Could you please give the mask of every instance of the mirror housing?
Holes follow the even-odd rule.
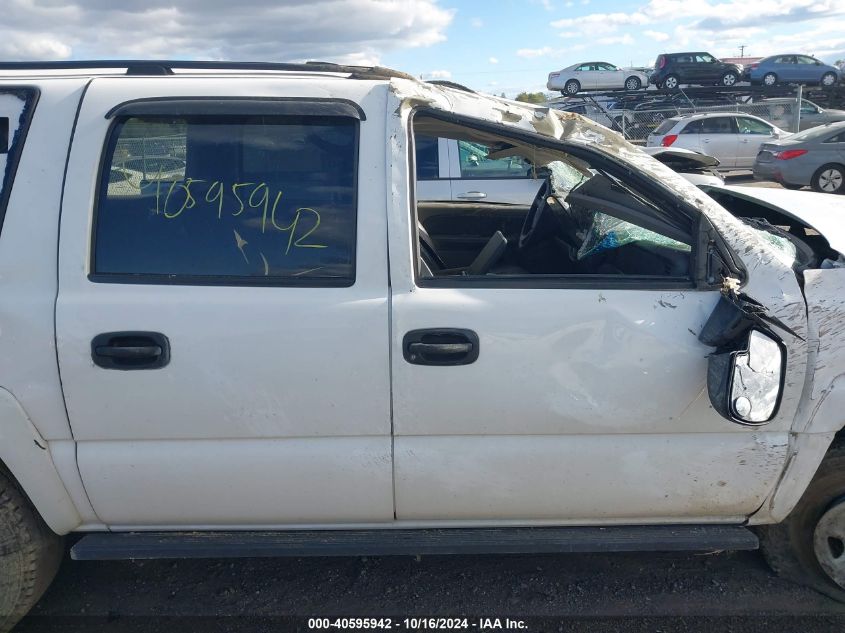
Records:
[[[743,425],[760,425],[769,422],[777,413],[782,392],[785,369],[785,352],[781,342],[768,333],[756,328],[750,328],[739,344],[732,349],[718,350],[710,356],[708,370],[708,390],[712,406],[724,417]]]

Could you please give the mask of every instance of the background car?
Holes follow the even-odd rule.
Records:
[[[816,127],[777,141],[762,144],[754,164],[754,177],[758,179],[773,180],[780,183],[787,188],[798,188],[809,185],[816,191],[827,193],[845,193],[845,121]]]
[[[719,159],[720,163],[718,170],[751,169],[761,144],[772,140],[788,137],[789,133],[758,117],[741,113],[724,113],[719,112],[679,116],[667,119],[647,139],[647,146],[679,147],[701,152]]]
[[[730,64],[722,62],[706,52],[683,52],[658,55],[655,64],[655,70],[649,78],[649,82],[661,88],[672,90],[676,89],[682,84],[717,84],[728,87],[735,85],[740,79],[742,75],[742,68],[735,64]]]
[[[720,163],[717,158],[704,154],[681,148],[656,146],[658,147],[643,147],[642,150],[680,174],[688,181],[698,186],[707,185],[724,185],[724,179],[716,170]]]
[[[845,110],[824,108],[806,99],[801,99],[799,130],[803,130],[827,123],[845,121]],[[794,126],[794,110],[795,98],[771,98],[758,101],[754,103],[767,106],[768,111],[767,118],[779,126]]]
[[[767,86],[772,86],[782,83],[818,84],[827,87],[835,85],[841,79],[841,71],[834,66],[826,64],[808,55],[792,54],[769,56],[760,61],[752,64],[746,69],[745,75],[752,84],[761,84]]]
[[[644,73],[634,69],[625,69],[606,62],[586,62],[572,65],[557,72],[550,73],[548,77],[547,88],[551,90],[561,91],[562,94],[574,95],[583,90],[606,89],[615,89],[638,90],[648,85],[648,76]]]

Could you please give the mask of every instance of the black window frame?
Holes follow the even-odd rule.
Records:
[[[343,99],[259,98],[215,98],[193,97],[188,99],[154,98],[137,100],[118,105],[106,114],[106,118],[111,120],[100,156],[94,197],[89,245],[87,279],[93,283],[191,286],[337,288],[354,286],[357,279],[357,240],[359,204],[361,124],[366,118],[358,105]],[[96,259],[97,233],[104,174],[111,169],[110,160],[121,124],[128,119],[146,116],[197,117],[212,115],[219,116],[249,116],[256,113],[272,116],[322,117],[326,116],[347,118],[354,122],[353,189],[351,252],[350,275],[342,277],[211,275],[164,274],[152,273],[96,273]],[[142,105],[135,111],[134,103]]]
[[[13,94],[23,98],[24,106],[14,132],[8,140],[8,147],[5,170],[0,188],[0,235],[1,235],[17,172],[26,142],[27,137],[40,97],[40,90],[33,86],[2,86],[0,90],[0,94]],[[13,127],[10,120],[9,127]]]
[[[579,144],[552,138],[496,123],[483,121],[462,115],[422,106],[412,110],[408,121],[409,173],[415,173],[415,157],[413,149],[414,120],[417,115],[429,116],[443,121],[524,140],[545,148],[565,152],[598,165],[617,177],[623,174],[634,180],[634,184],[643,192],[674,204],[675,210],[689,216],[691,233],[690,274],[685,278],[637,275],[540,274],[500,277],[483,275],[456,277],[452,276],[430,277],[421,275],[418,237],[411,240],[413,264],[412,271],[414,285],[421,288],[513,288],[536,289],[582,289],[611,290],[616,289],[684,291],[706,291],[719,289],[720,284],[706,279],[710,249],[719,252],[723,261],[731,263],[742,281],[747,277],[740,260],[711,228],[707,217],[697,208],[681,198],[670,198],[670,190],[641,173],[632,171],[630,165],[617,160],[609,155]],[[417,201],[414,178],[412,178],[409,193],[409,227],[416,237]],[[718,237],[713,245],[704,241],[705,227],[710,227],[710,232]]]

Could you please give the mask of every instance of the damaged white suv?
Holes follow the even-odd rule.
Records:
[[[727,191],[719,203],[606,128],[571,114],[424,83],[386,69],[319,65],[158,62],[0,63],[0,372],[0,628],[12,626],[45,590],[63,556],[62,534],[85,533],[69,551],[73,559],[433,553],[762,548],[777,569],[840,599],[845,595],[845,326],[845,269],[841,268],[841,228],[816,225]],[[415,136],[462,140],[531,164],[539,191],[530,205],[416,198]]]

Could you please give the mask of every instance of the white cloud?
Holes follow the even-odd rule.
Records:
[[[445,31],[453,19],[455,11],[441,7],[438,0],[406,0],[400,3],[381,0],[180,0],[122,0],[67,0],[63,5],[55,0],[4,0],[0,28],[0,56],[7,59],[60,58],[83,55],[87,57],[161,57],[295,61],[311,59],[346,62],[358,60],[371,61],[392,50],[433,45],[446,39]]]
[[[498,58],[494,57],[489,57],[488,62],[491,64],[498,64],[499,62]]]
[[[620,26],[642,25],[649,23],[649,18],[642,13],[636,12],[631,14],[621,13],[606,14],[602,13],[590,14],[573,18],[565,18],[550,22],[553,28],[561,29],[560,37],[570,38],[588,36],[604,35],[616,32]]]
[[[567,53],[580,51],[586,48],[586,44],[577,44],[563,49],[546,46],[541,48],[524,48],[516,51],[516,55],[519,57],[529,59],[544,57],[561,57],[566,55]]]
[[[664,32],[657,31],[651,30],[644,30],[643,34],[652,39],[656,41],[661,42],[666,41],[670,39],[670,35]]]
[[[484,26],[484,22],[481,18],[475,17],[470,20],[470,25],[474,28],[481,28]]]
[[[633,37],[627,33],[621,36],[615,36],[600,38],[597,41],[598,44],[606,46],[611,45],[632,45],[636,42]]]
[[[430,79],[444,79],[446,80],[451,79],[452,75],[451,71],[440,69],[442,70],[433,70],[424,74],[425,78]]]

